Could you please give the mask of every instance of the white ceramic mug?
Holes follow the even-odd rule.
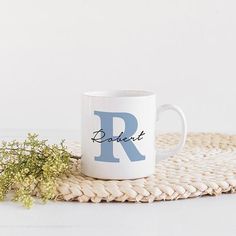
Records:
[[[174,155],[184,146],[187,132],[187,127],[184,115],[180,108],[169,104],[163,105],[157,108],[156,101],[156,97],[155,93],[147,91],[120,90],[116,91],[87,92],[83,95],[82,114],[82,173],[88,176],[104,179],[134,179],[148,176],[154,173],[156,161],[156,156],[163,155],[167,156]],[[170,150],[165,150],[160,153],[156,151],[155,143],[156,135],[155,136],[156,125],[159,114],[167,110],[173,110],[178,113],[181,119],[182,129],[182,134],[179,142],[176,147]]]

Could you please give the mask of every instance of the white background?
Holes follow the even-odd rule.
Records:
[[[167,103],[174,103],[182,107],[186,114],[190,131],[219,131],[232,133],[236,132],[236,16],[235,12],[236,4],[235,0],[167,0],[163,1],[149,0],[122,0],[118,1],[104,0],[43,0],[39,1],[25,0],[0,0],[0,128],[35,129],[63,129],[78,130],[80,126],[80,96],[83,91],[109,89],[136,89],[155,90],[158,95],[158,104]],[[161,129],[177,129],[176,118],[166,114],[166,119],[162,118]]]
[[[197,198],[186,200],[170,201],[146,204],[118,203],[100,203],[102,204],[86,203],[82,204],[74,202],[61,202],[59,205],[58,202],[51,202],[44,205],[39,203],[29,210],[23,209],[19,206],[7,202],[0,205],[1,214],[0,227],[1,235],[6,236],[72,236],[76,235],[89,236],[124,236],[128,235],[133,236],[227,236],[236,236],[235,214],[236,206],[235,195],[220,195],[222,196]]]

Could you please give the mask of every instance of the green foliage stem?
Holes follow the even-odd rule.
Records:
[[[44,201],[54,198],[55,192],[55,184],[56,180],[60,175],[64,174],[69,170],[71,154],[67,150],[63,140],[59,145],[51,145],[47,144],[47,140],[39,140],[37,134],[28,134],[27,138],[24,142],[19,142],[15,140],[10,142],[2,142],[0,149],[0,200],[4,200],[8,192],[12,190],[14,193],[12,200],[22,203],[25,207],[30,208],[34,202],[32,196],[36,189],[40,198]]]

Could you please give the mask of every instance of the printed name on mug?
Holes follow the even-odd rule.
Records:
[[[130,161],[135,162],[133,161],[138,161],[145,160],[145,156],[140,153],[134,143],[134,141],[143,139],[144,131],[143,131],[136,137],[132,136],[136,133],[138,127],[138,123],[136,118],[133,114],[125,112],[112,112],[94,111],[94,115],[99,116],[101,123],[101,129],[94,132],[95,136],[90,139],[94,142],[97,142],[101,144],[101,152],[100,156],[96,156],[95,159],[96,161],[107,162],[120,162],[119,158],[114,156],[113,149],[113,141],[120,142]],[[121,132],[119,136],[113,136],[113,118],[122,118],[125,123],[125,131]],[[98,134],[101,134],[100,138],[97,137]],[[106,135],[110,138],[105,138]]]

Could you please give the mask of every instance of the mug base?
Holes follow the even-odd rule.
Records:
[[[154,171],[133,176],[129,175],[125,176],[119,176],[103,175],[97,175],[97,174],[95,175],[91,173],[86,173],[83,171],[80,172],[83,174],[83,175],[97,179],[108,180],[132,180],[144,178],[148,177],[154,174]]]

